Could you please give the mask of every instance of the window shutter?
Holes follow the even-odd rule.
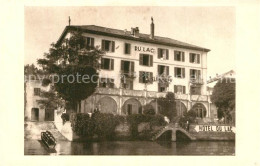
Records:
[[[125,70],[124,69],[124,60],[121,60],[121,71]]]
[[[131,65],[131,67],[130,71],[133,72],[134,72],[134,62],[131,62],[130,67]]]
[[[177,93],[177,85],[174,85],[174,93]]]
[[[190,69],[190,80],[192,77],[192,69]]]
[[[153,66],[153,56],[151,55],[149,55],[150,59],[149,57],[150,63],[149,67],[150,66]]]
[[[94,47],[94,38],[91,38],[91,47]]]
[[[130,81],[130,89],[133,90],[133,81]]]
[[[169,66],[166,66],[166,73],[168,77],[169,75]]]
[[[139,83],[143,83],[143,72],[141,71],[139,71]]]
[[[177,69],[178,68],[174,67],[174,76],[177,77]]]
[[[112,70],[114,70],[114,59],[111,59],[110,62],[111,67],[109,68]]]
[[[174,59],[176,62],[177,56],[176,58],[177,54],[176,56],[176,51],[174,51]]]
[[[104,69],[104,58],[101,58],[101,69]]]
[[[186,94],[186,88],[187,87],[183,86],[183,94]]]
[[[185,68],[182,68],[182,77],[185,78]]]
[[[200,54],[197,54],[197,63],[200,63]]]
[[[201,71],[199,70],[198,70],[198,77],[199,79],[201,75]]]
[[[131,54],[131,44],[128,44],[128,53]]]
[[[112,52],[115,52],[115,43],[116,42],[112,41]]]
[[[159,60],[162,56],[161,53],[161,49],[159,47],[157,53],[158,51],[158,58]]]
[[[192,57],[190,52],[189,57],[190,64],[192,61]]]
[[[151,72],[149,72],[149,80],[152,85],[153,82],[153,73]]]
[[[182,62],[185,62],[185,55],[183,51],[182,54]]]
[[[158,76],[160,73],[160,65],[158,65]]]
[[[105,51],[105,40],[102,40],[102,50]]]
[[[143,65],[143,54],[140,54],[139,64],[142,65]]]
[[[169,57],[169,50],[167,48],[166,53],[166,58],[168,61]]]

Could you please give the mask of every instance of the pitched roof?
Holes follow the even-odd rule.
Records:
[[[136,37],[132,36],[130,31],[127,31],[109,28],[93,25],[83,25],[81,26],[66,26],[62,34],[59,39],[58,38],[57,44],[61,42],[67,33],[69,31],[73,31],[77,30],[90,33],[120,38],[137,41],[149,43],[158,44],[169,46],[173,46],[177,47],[184,48],[201,51],[208,52],[211,50],[209,49],[197,46],[166,37],[154,36],[154,39],[151,39],[149,34],[147,34],[139,33],[139,37]]]

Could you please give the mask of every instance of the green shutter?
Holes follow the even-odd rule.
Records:
[[[153,56],[151,55],[149,55],[149,58],[150,62],[149,66],[153,66]]]
[[[183,86],[183,94],[186,94],[186,88],[187,87]]]
[[[101,58],[101,69],[104,69],[104,58]]]
[[[121,60],[121,71],[125,70],[124,69],[124,60]]]
[[[111,59],[110,62],[111,67],[109,68],[112,70],[114,70],[114,59]]]
[[[94,44],[94,38],[91,38],[91,47],[95,47]]]
[[[161,49],[159,47],[157,53],[158,51],[158,59],[162,58],[161,57]]]
[[[143,65],[143,54],[138,55],[140,56],[139,61],[139,65]]]
[[[105,40],[102,40],[102,50],[105,51]]]
[[[115,43],[116,42],[112,41],[112,52],[115,52]]]
[[[130,71],[133,72],[134,72],[134,62],[130,62],[130,69],[131,67]]]
[[[139,83],[143,83],[143,72],[141,71],[139,71]]]
[[[182,68],[182,77],[185,78],[185,68]]]
[[[174,85],[174,93],[177,93],[177,85]]]

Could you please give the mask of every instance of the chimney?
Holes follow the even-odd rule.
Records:
[[[152,20],[150,27],[150,38],[153,39],[154,39],[154,28],[153,17],[151,17],[151,22]]]
[[[131,28],[131,35],[135,37],[139,37],[139,28],[137,27],[135,28]]]

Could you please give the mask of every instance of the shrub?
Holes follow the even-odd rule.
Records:
[[[81,113],[73,114],[72,113],[71,119],[71,123],[73,131],[76,132],[77,135],[82,136],[86,136],[90,138],[95,134],[97,135],[99,139],[103,140],[107,139],[109,140],[113,139],[116,126],[120,123],[124,121],[124,117],[107,113],[103,113],[95,112],[97,113],[93,113],[91,118],[88,114]]]
[[[183,117],[180,118],[179,122],[181,126],[184,126],[187,121],[189,121],[189,123],[194,123],[196,118],[196,112],[193,110],[189,110],[191,111],[186,112]]]
[[[155,115],[155,111],[153,107],[151,106],[153,105],[147,104],[149,105],[145,105],[144,108],[143,114],[146,115]]]

